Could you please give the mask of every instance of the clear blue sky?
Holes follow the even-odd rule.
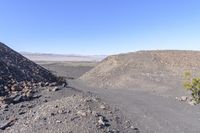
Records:
[[[20,51],[54,53],[71,54],[113,54],[140,50],[157,49],[177,49],[200,50],[200,0],[0,0],[0,41],[5,43],[9,46],[18,51]]]

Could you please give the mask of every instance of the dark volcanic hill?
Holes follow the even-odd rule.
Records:
[[[140,90],[153,90],[155,89],[161,91],[165,91],[171,89],[178,88],[182,87],[183,80],[183,76],[185,72],[189,71],[194,74],[198,73],[200,69],[200,52],[196,51],[172,51],[168,50],[158,51],[142,51],[125,54],[115,55],[109,57],[104,60],[92,70],[83,75],[80,79],[88,83],[91,87],[110,88],[123,88],[134,89],[136,88]]]
[[[55,76],[48,71],[42,67],[29,60],[23,56],[2,43],[0,43],[0,96],[2,96],[4,95],[10,91],[12,91],[12,87],[15,88],[21,83],[25,84],[25,82],[33,83],[46,82],[54,82],[58,79]],[[15,85],[15,87],[12,86]]]

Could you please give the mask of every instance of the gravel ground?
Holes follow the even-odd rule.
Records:
[[[98,96],[94,95],[90,92],[84,93],[76,89],[68,87],[69,88],[61,88],[55,91],[53,87],[47,87],[43,88],[40,88],[38,93],[40,96],[32,101],[15,104],[10,105],[4,109],[0,109],[0,120],[1,118],[0,126],[2,127],[7,124],[7,126],[4,130],[0,130],[0,132],[11,133],[56,133],[76,133],[80,132],[85,133],[100,133],[105,132],[112,133],[116,133],[120,132],[125,133],[139,133],[139,130],[135,126],[132,121],[128,120],[120,111],[117,107],[110,106],[101,100]]]
[[[133,86],[129,88],[98,88],[100,86],[92,87],[84,82],[83,83],[79,80],[71,80],[69,83],[70,85],[75,87],[86,92],[89,91],[96,94],[104,100],[110,105],[117,106],[125,117],[133,121],[135,127],[138,127],[141,133],[199,133],[200,131],[199,122],[200,124],[200,112],[199,114],[200,107],[199,105],[195,106],[191,106],[185,102],[181,102],[175,99],[177,95],[179,97],[184,95],[188,95],[179,84],[175,85],[178,87],[173,86],[168,86],[168,84],[163,85],[169,87],[164,87],[165,91],[161,93],[158,86],[154,88],[150,91],[145,91],[145,87],[143,90],[139,87]],[[176,81],[180,83],[179,79],[175,78],[170,75],[165,75],[169,79],[174,80],[173,83],[174,85]],[[159,83],[162,85],[162,82]],[[58,69],[55,71],[59,71]]]
[[[200,133],[200,128],[199,124],[200,122],[200,105],[192,106],[185,102],[181,102],[175,99],[175,97],[169,97],[169,94],[166,96],[151,93],[133,89],[131,87],[129,90],[117,89],[103,89],[91,88],[84,84],[79,81],[73,81],[73,85],[80,89],[86,91],[90,91],[98,95],[104,99],[108,104],[116,105],[121,110],[123,114],[126,114],[126,117],[135,122],[135,126],[139,128],[141,133]]]
[[[56,133],[54,132],[60,133],[64,132],[77,133],[81,132],[84,133],[92,132],[99,133],[106,132],[115,133],[119,132],[130,133],[139,132],[135,130],[137,130],[131,122],[126,120],[119,112],[117,109],[113,110],[110,107],[110,106],[100,101],[100,99],[96,97],[89,95],[76,94],[72,96],[46,103],[31,110],[19,119],[11,129],[6,130],[7,133],[14,133],[12,132],[21,133]]]

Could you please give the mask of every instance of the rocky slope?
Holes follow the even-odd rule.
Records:
[[[47,70],[31,61],[21,55],[5,45],[6,44],[0,43],[0,106],[2,102],[7,103],[14,102],[18,102],[22,100],[26,100],[30,98],[31,98],[33,91],[36,86],[42,86],[50,84],[48,83],[56,82],[58,81],[57,77],[52,74]],[[13,99],[17,99],[16,101]]]
[[[110,56],[104,60],[96,67],[82,76],[80,79],[85,82],[92,86],[96,87],[105,88],[130,88],[128,89],[137,88],[149,90],[155,88],[160,88],[161,92],[167,88],[174,88],[182,86],[183,75],[185,71],[189,71],[196,74],[196,71],[200,70],[200,52],[192,51],[139,51],[139,52]]]

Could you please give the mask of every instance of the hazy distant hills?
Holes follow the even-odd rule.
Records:
[[[36,61],[99,61],[103,60],[106,56],[107,55],[83,55],[85,56],[79,55],[70,55],[54,54],[34,53],[24,52],[20,52],[22,55],[31,60]]]

